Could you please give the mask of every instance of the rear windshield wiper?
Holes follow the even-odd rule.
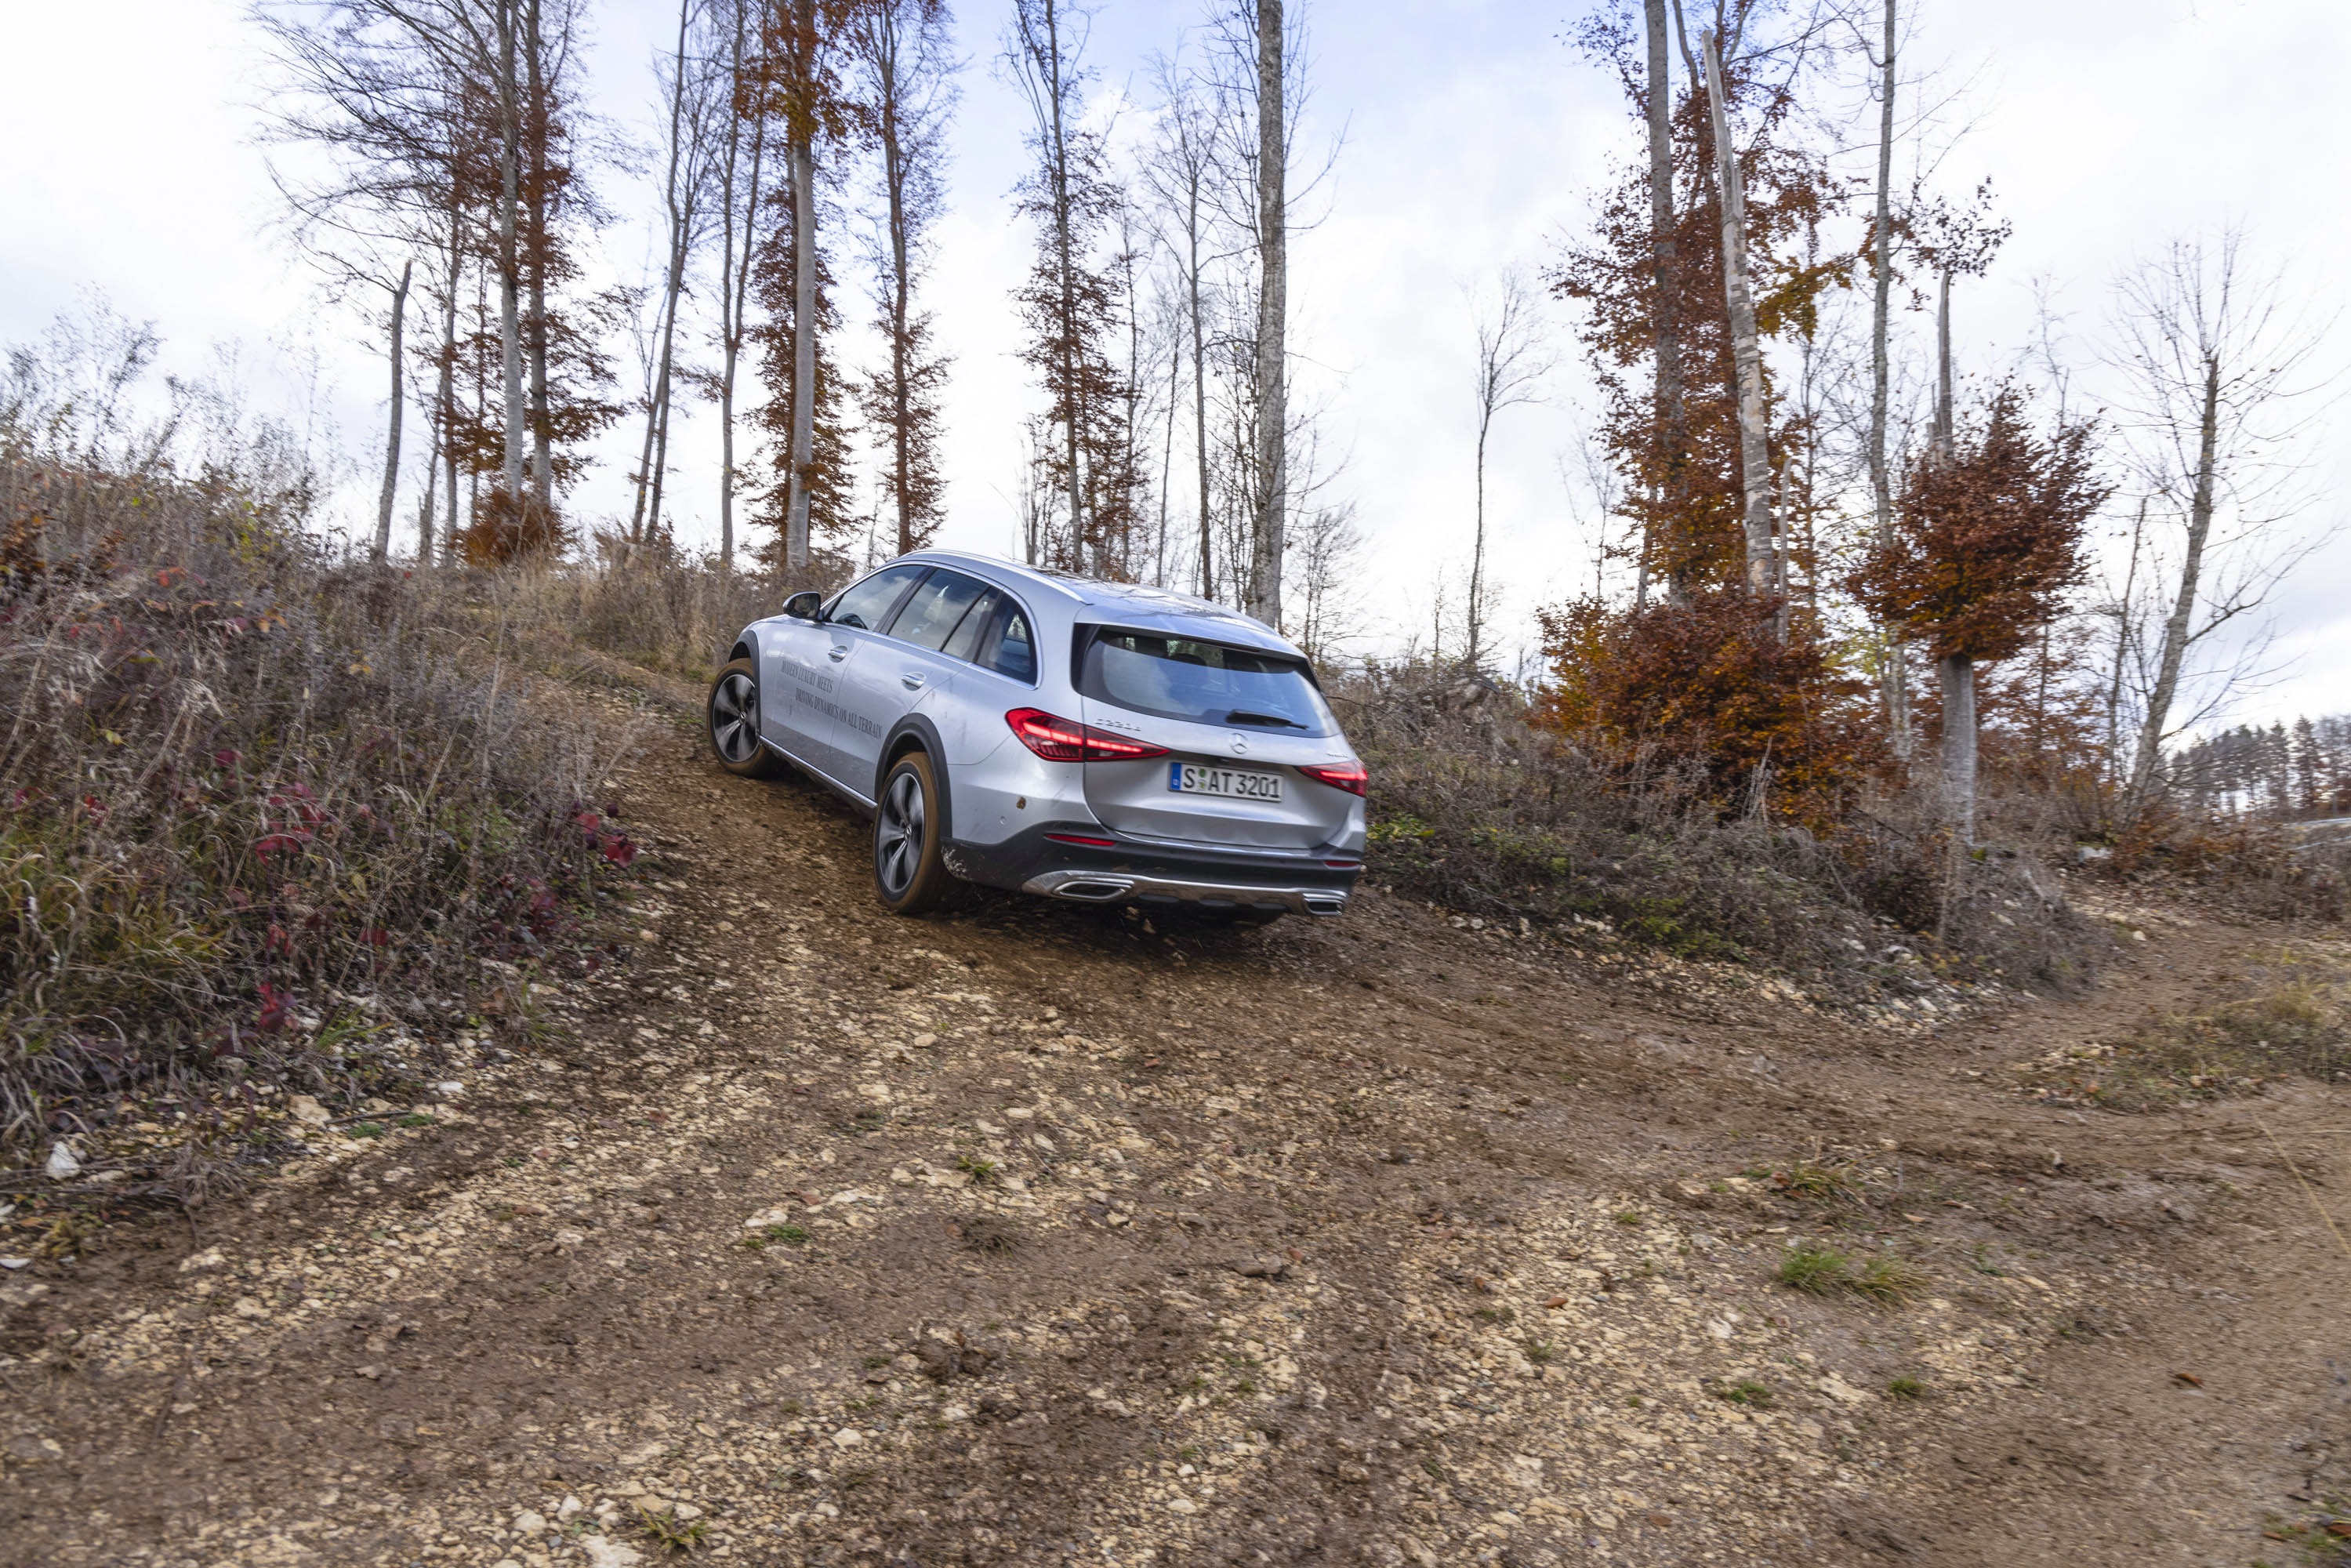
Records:
[[[1232,710],[1224,716],[1226,723],[1283,727],[1307,728],[1305,725],[1286,716],[1264,714],[1245,710]]]

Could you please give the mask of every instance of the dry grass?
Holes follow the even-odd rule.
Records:
[[[2154,1110],[2257,1092],[2270,1080],[2296,1073],[2325,1082],[2351,1082],[2351,968],[2338,950],[2289,946],[2249,951],[2203,1005],[2187,1010],[2150,1015],[2121,1040],[2063,1051],[2036,1063],[2031,1078],[2049,1098],[2126,1111]]]
[[[1856,816],[1834,842],[1789,824],[1751,817],[1726,821],[1703,800],[1702,779],[1569,742],[1525,724],[1516,695],[1479,678],[1435,669],[1371,667],[1332,684],[1342,718],[1373,771],[1372,875],[1402,892],[1486,918],[1609,935],[1688,958],[1762,963],[1832,992],[1909,988],[1924,973],[1918,956],[1951,978],[1995,977],[2044,990],[2086,983],[2105,939],[2057,896],[2054,881],[2022,856],[1992,851],[1961,863],[1956,883],[1930,814],[1908,802],[1881,802]]]
[[[527,656],[495,585],[475,578],[419,579],[332,565],[301,532],[303,505],[215,472],[193,484],[164,471],[107,476],[16,460],[0,480],[0,1147],[26,1155],[46,1139],[126,1118],[187,1116],[220,1169],[255,1130],[222,1109],[225,1085],[250,1109],[291,1092],[345,1104],[410,1080],[430,1064],[426,1038],[473,1009],[488,959],[526,959],[545,949],[607,873],[634,854],[596,802],[610,758],[563,703],[532,701]]]

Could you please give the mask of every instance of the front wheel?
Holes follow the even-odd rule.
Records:
[[[943,862],[942,843],[945,822],[933,762],[925,752],[910,752],[894,765],[884,782],[875,815],[873,857],[877,891],[881,903],[893,913],[911,915],[927,913],[943,905],[956,887],[956,880]]]
[[[766,779],[781,771],[780,761],[758,737],[758,697],[755,665],[750,659],[737,659],[725,665],[715,679],[705,706],[706,734],[714,754],[722,768],[739,777]]]

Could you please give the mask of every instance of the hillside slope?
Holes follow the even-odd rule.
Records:
[[[803,783],[731,780],[701,755],[685,689],[653,696],[674,721],[620,779],[620,803],[649,848],[622,966],[545,988],[529,1046],[371,1139],[317,1130],[309,1155],[232,1207],[108,1232],[84,1260],[0,1276],[0,1564],[618,1563],[662,1559],[664,1534],[734,1563],[2245,1563],[2351,1489],[2351,1410],[2338,1310],[2351,1274],[2284,1156],[2339,1215],[2351,1146],[2341,1088],[2277,1087],[2262,1099],[2126,1119],[2026,1100],[2005,1068],[2185,997],[2260,932],[2155,923],[2095,995],[1899,1032],[1803,1010],[1767,990],[1705,997],[1637,988],[1552,946],[1369,894],[1344,921],[1220,934],[1001,898],[946,922],[893,920],[871,904],[862,824]],[[1774,1281],[1791,1247],[1882,1260],[1883,1293],[1802,1294]]]

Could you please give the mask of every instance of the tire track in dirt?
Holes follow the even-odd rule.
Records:
[[[2123,1120],[2025,1103],[2001,1089],[2001,1067],[2188,990],[2245,933],[2169,928],[2100,995],[1905,1036],[1855,1028],[1765,998],[1646,994],[1535,939],[1467,930],[1374,894],[1343,922],[1219,934],[1000,898],[948,922],[894,921],[867,905],[862,824],[808,787],[728,780],[674,729],[620,782],[653,847],[630,967],[542,998],[554,1031],[423,1127],[329,1150],[206,1227],[202,1249],[159,1228],[10,1302],[0,1563],[611,1564],[659,1556],[645,1514],[741,1563],[2241,1562],[2281,1486],[2320,1486],[2346,1432],[2338,1386],[2319,1381],[2339,1288],[2283,1170],[2240,1134],[2247,1108]],[[1769,1283],[1782,1248],[1808,1235],[1915,1259],[1928,1282],[1907,1309],[1800,1297]],[[1742,1174],[1813,1154],[1864,1171],[1869,1203],[1823,1209]],[[2345,1114],[2330,1090],[2279,1092],[2259,1108],[2290,1141]],[[2195,1406],[2168,1375],[2192,1349],[2216,1374]],[[1931,1396],[1891,1400],[1887,1380],[1914,1374]],[[1720,1397],[1749,1381],[1769,1406]]]

